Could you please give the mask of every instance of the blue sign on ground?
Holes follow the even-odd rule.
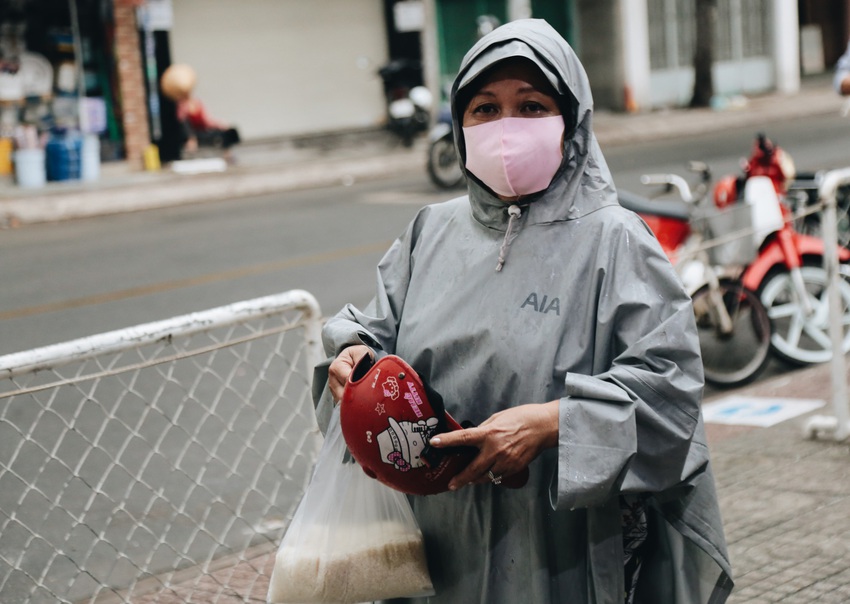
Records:
[[[705,403],[702,407],[705,422],[710,423],[767,427],[812,411],[825,405],[825,401],[821,400],[760,397],[748,397],[736,395],[732,395],[716,401]]]

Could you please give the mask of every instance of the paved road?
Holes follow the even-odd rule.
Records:
[[[314,292],[326,313],[334,312],[346,301],[362,304],[371,296],[375,262],[392,239],[400,233],[419,206],[446,198],[453,194],[433,189],[422,171],[403,173],[384,180],[142,212],[36,225],[2,231],[0,243],[0,329],[0,355],[294,288]],[[758,123],[749,128],[662,141],[613,145],[604,150],[618,187],[640,191],[639,175],[649,172],[683,171],[688,159],[708,161],[718,175],[736,170],[739,158],[748,154]],[[850,164],[844,141],[850,122],[835,114],[773,124],[765,130],[790,152],[801,170]]]

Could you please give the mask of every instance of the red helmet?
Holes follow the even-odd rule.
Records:
[[[342,432],[351,454],[369,476],[395,489],[408,494],[427,495],[447,491],[449,481],[469,464],[479,451],[473,447],[459,447],[448,449],[437,449],[429,446],[430,438],[437,434],[463,429],[444,409],[442,398],[425,385],[418,375],[405,361],[394,355],[385,356],[376,362],[367,353],[355,366],[345,386],[341,402],[340,419]],[[527,469],[521,473],[505,479],[502,484],[513,487],[522,486],[528,478]]]

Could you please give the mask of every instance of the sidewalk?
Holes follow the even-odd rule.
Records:
[[[0,228],[35,223],[258,195],[297,189],[349,183],[407,172],[425,173],[427,142],[422,136],[412,148],[404,148],[382,130],[364,133],[243,144],[235,148],[236,164],[223,172],[189,175],[175,173],[167,168],[157,173],[132,169],[125,162],[103,165],[100,179],[93,183],[70,182],[49,183],[43,189],[29,190],[18,188],[8,176],[0,182]],[[594,130],[602,148],[628,143],[692,135],[822,114],[839,113],[843,101],[833,92],[828,78],[822,75],[805,79],[799,92],[792,95],[773,94],[746,99],[746,104],[716,111],[711,109],[657,111],[623,115],[599,110],[594,116]]]
[[[770,602],[808,603],[850,603],[850,445],[826,440],[807,440],[802,429],[809,414],[765,428],[707,425],[709,442],[736,586],[729,603],[734,604],[758,604]],[[829,363],[782,375],[748,387],[714,396],[708,402],[733,394],[745,396],[814,399],[823,399],[827,404],[815,413],[833,416]]]

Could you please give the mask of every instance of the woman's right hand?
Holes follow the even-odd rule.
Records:
[[[354,345],[346,348],[336,357],[329,367],[328,385],[335,402],[339,402],[342,396],[345,384],[346,384],[350,374],[357,363],[362,359],[364,355],[372,354],[370,348],[364,345]]]

